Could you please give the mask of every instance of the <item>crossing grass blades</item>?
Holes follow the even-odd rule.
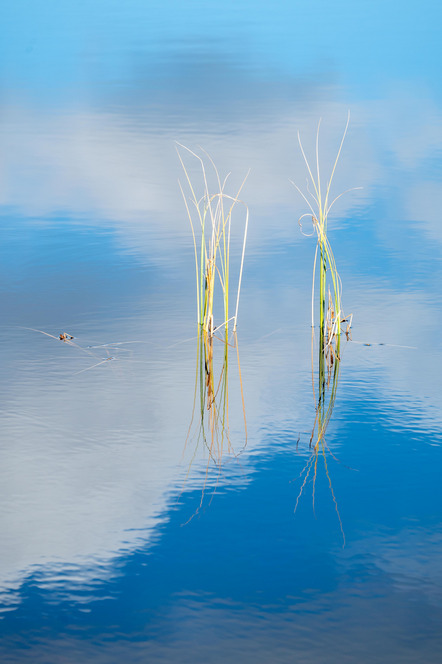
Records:
[[[245,446],[247,438],[247,430],[237,336],[238,312],[249,216],[248,207],[239,199],[248,174],[234,196],[226,192],[229,175],[222,180],[212,158],[202,150],[202,157],[179,143],[176,149],[183,169],[187,194],[180,182],[180,186],[191,228],[194,248],[197,315],[197,353],[194,404],[186,445],[190,439],[197,441],[187,475],[201,445],[205,448],[207,455],[204,486],[198,511],[202,505],[211,468],[215,468],[215,488],[222,471],[222,465],[224,454],[237,455],[231,442],[229,426],[229,382],[230,350],[235,349],[239,379],[242,412],[244,420]],[[242,224],[242,249],[236,266],[234,284],[232,289],[232,237],[237,235],[236,226],[238,219]],[[198,192],[183,158],[184,154],[193,158],[197,166]],[[230,292],[235,288],[234,311],[232,316]]]

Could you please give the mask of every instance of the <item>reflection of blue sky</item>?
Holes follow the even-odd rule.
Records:
[[[145,58],[154,71],[191,50],[203,39],[213,50],[229,54],[235,64],[260,77],[264,61],[269,71],[277,72],[277,76],[302,77],[313,72],[334,71],[341,83],[374,95],[393,79],[417,80],[439,91],[439,42],[440,6],[433,1],[397,3],[365,0],[356,4],[347,0],[332,3],[322,0],[307,3],[296,1],[223,3],[209,2],[145,2],[141,0],[121,3],[98,0],[93,3],[38,1],[31,3],[18,0],[13,3],[5,3],[1,11],[3,30],[1,45],[2,79],[9,89],[69,97],[79,88],[90,94],[94,85],[112,85],[131,74],[135,56]]]

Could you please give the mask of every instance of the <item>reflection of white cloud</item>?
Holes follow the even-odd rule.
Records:
[[[377,569],[388,575],[390,580],[399,589],[404,592],[411,593],[416,602],[423,597],[434,605],[442,609],[442,536],[439,528],[429,531],[420,528],[404,529],[397,532],[366,535],[362,541],[351,543],[342,555],[347,565],[354,559],[360,561],[361,556],[370,556],[371,563],[375,565]]]
[[[357,385],[359,369],[382,371],[383,381],[375,386],[378,395],[382,394],[383,403],[399,407],[398,417],[402,418],[402,426],[420,429],[424,418],[426,430],[438,430],[442,423],[439,396],[442,390],[442,378],[439,369],[442,358],[434,339],[442,322],[423,294],[391,291],[385,288],[369,288],[363,281],[359,285],[353,281],[352,288],[345,290],[345,301],[351,303],[354,315],[353,337],[355,341],[372,345],[351,344],[344,352],[345,363],[351,364],[355,371],[353,380]],[[394,406],[389,415],[393,422],[396,416]],[[403,420],[403,411],[408,412],[407,420]]]
[[[205,481],[206,456],[201,445],[194,459],[190,476],[183,484],[183,477],[193,456],[196,440],[189,440],[184,461],[182,456],[193,404],[195,369],[195,342],[190,342],[167,348],[163,329],[176,330],[176,319],[162,312],[163,328],[157,330],[149,317],[138,319],[138,334],[156,343],[137,346],[119,361],[76,375],[94,362],[93,358],[31,332],[15,332],[9,339],[9,375],[13,376],[13,383],[7,386],[8,407],[1,415],[2,446],[0,452],[0,528],[2,535],[0,554],[0,591],[11,604],[22,579],[32,572],[38,573],[38,583],[69,593],[72,584],[87,586],[96,579],[113,573],[110,563],[114,557],[147,542],[170,506],[171,494],[177,489],[201,489]],[[251,343],[240,349],[249,431],[248,445],[240,464],[231,464],[233,473],[240,472],[235,482],[249,482],[245,470],[248,456],[262,443],[258,432],[270,402],[275,404],[272,419],[281,412],[288,372],[286,351],[277,344]],[[237,451],[244,445],[244,430],[234,350],[230,372],[230,416],[232,444]],[[302,395],[304,376],[299,370],[291,386],[300,395],[291,417],[297,418],[303,402],[310,401],[310,394]],[[104,332],[115,339],[131,339],[130,329],[122,331],[121,322]]]
[[[104,563],[148,540],[169,506],[171,490],[178,486],[194,448],[190,444],[184,466],[179,466],[193,402],[195,348],[192,342],[165,349],[164,330],[171,330],[175,336],[170,342],[191,336],[192,330],[177,328],[177,321],[183,317],[182,294],[178,289],[176,306],[156,310],[162,325],[147,316],[137,315],[137,336],[157,343],[134,349],[128,359],[75,376],[71,375],[89,365],[89,357],[80,354],[67,365],[66,347],[39,336],[31,344],[26,331],[8,340],[11,357],[20,358],[20,364],[10,364],[8,374],[14,376],[14,384],[7,386],[8,410],[2,414],[2,435],[0,492],[2,545],[0,553],[1,587],[14,589],[32,569],[42,569],[41,583],[52,583],[59,564],[74,566],[77,581],[87,582],[113,569]],[[314,415],[310,379],[310,331],[308,324],[299,327],[299,316],[309,316],[309,293],[297,291],[287,282],[276,290],[261,291],[249,284],[244,288],[239,334],[241,362],[249,433],[248,447],[240,462],[245,473],[237,481],[247,482],[247,457],[257,452],[262,445],[271,445],[280,431],[307,432],[313,423]],[[436,423],[434,407],[441,387],[433,356],[414,350],[379,347],[348,346],[344,354],[345,381],[353,371],[356,385],[360,377],[358,367],[374,367],[382,372],[383,382],[375,385],[385,404],[404,408],[410,403],[410,425],[423,426],[417,419],[426,417],[425,428]],[[427,308],[414,294],[395,294],[385,290],[367,291],[362,303],[350,289],[345,294],[346,301],[361,302],[355,313],[355,337],[365,341],[415,345],[420,332],[407,324],[410,310],[423,319],[429,319]],[[235,408],[238,386],[234,363],[231,367],[231,401],[232,429],[236,450],[242,446],[242,408]],[[119,321],[98,335],[107,339],[132,339],[133,320],[126,325]],[[374,311],[390,311],[381,333]],[[204,472],[196,480],[192,473],[187,488],[202,487]],[[302,433],[300,451],[308,454],[306,433]],[[195,472],[206,467],[200,456],[194,463]],[[339,390],[335,416],[338,421],[341,401]],[[333,450],[343,441],[332,439]],[[148,307],[145,301],[137,309]],[[390,418],[398,411],[393,407]]]
[[[312,152],[317,119],[310,112],[285,109],[276,117],[258,116],[246,123],[241,117],[228,135],[219,135],[212,126],[203,125],[198,135],[191,126],[150,127],[148,122],[129,116],[81,110],[74,112],[47,115],[29,109],[13,107],[4,109],[2,148],[2,177],[1,187],[3,204],[14,206],[30,216],[48,216],[67,209],[76,216],[91,215],[96,219],[113,220],[122,233],[129,227],[129,234],[142,236],[146,225],[161,233],[188,233],[187,223],[176,179],[182,176],[174,147],[175,139],[193,148],[199,143],[213,156],[221,173],[233,172],[232,190],[250,168],[251,174],[243,194],[253,214],[251,242],[258,227],[268,229],[270,214],[273,234],[278,238],[299,237],[293,229],[304,204],[289,182],[290,177],[302,186],[307,177],[297,143],[297,129],[301,131],[307,150]],[[336,192],[371,181],[374,171],[364,134],[355,127],[348,140],[336,177]],[[325,175],[330,171],[347,115],[347,109],[337,103],[324,121],[321,142],[321,158]],[[340,212],[355,201],[353,196],[340,201]],[[287,219],[287,213],[277,213],[284,207],[293,211],[293,219]]]
[[[31,216],[50,216],[66,211],[77,217],[112,222],[120,233],[121,242],[138,251],[148,251],[152,239],[146,229],[167,237],[167,243],[189,232],[177,181],[182,175],[175,151],[175,139],[194,149],[200,144],[213,156],[222,174],[232,171],[232,192],[250,167],[251,171],[243,196],[251,208],[250,243],[268,232],[270,224],[274,238],[296,240],[300,235],[295,231],[297,218],[304,210],[304,203],[287,180],[292,179],[303,188],[306,181],[306,172],[297,142],[298,129],[310,159],[314,160],[314,146],[317,121],[322,116],[320,151],[323,180],[329,176],[349,108],[340,101],[323,103],[319,97],[303,104],[286,101],[282,107],[260,108],[258,99],[246,119],[241,114],[229,119],[221,132],[219,124],[199,116],[195,120],[163,117],[157,112],[142,116],[127,109],[119,114],[84,108],[49,113],[19,105],[3,108],[0,160],[0,182],[1,202]],[[424,97],[418,100],[409,92],[396,95],[384,102],[353,105],[349,132],[335,177],[334,192],[338,194],[351,187],[362,186],[363,191],[348,194],[339,201],[334,212],[341,218],[371,201],[372,187],[380,184],[395,187],[396,178],[413,174],[413,181],[407,186],[408,195],[399,202],[399,216],[421,222],[433,236],[440,236],[435,202],[439,196],[434,184],[425,180],[424,166],[442,149],[440,110]],[[186,163],[192,171],[192,159]]]
[[[403,237],[404,221],[411,222],[417,230],[423,230],[431,239],[441,240],[440,208],[441,196],[440,176],[442,147],[442,108],[426,94],[427,90],[415,90],[414,93],[396,86],[392,88],[390,97],[380,104],[372,104],[367,119],[372,125],[371,129],[372,139],[382,157],[389,159],[388,171],[383,169],[379,170],[379,182],[391,190],[391,204],[395,206],[394,212],[389,215],[388,226],[381,231],[383,237],[389,237],[388,243],[393,248],[407,243]]]
[[[385,148],[390,151],[394,159],[394,166],[406,172],[417,172],[429,157],[442,148],[442,134],[441,109],[426,93],[425,89],[411,91],[409,87],[405,89],[393,85],[388,98],[377,110],[377,120],[376,127]]]
[[[167,504],[167,490],[177,476],[190,400],[174,392],[175,383],[168,384],[163,360],[142,344],[119,361],[78,375],[73,374],[93,364],[94,359],[42,337],[30,338],[30,333],[22,332],[20,336],[23,347],[15,346],[11,336],[13,384],[9,386],[9,408],[2,413],[1,484],[1,517],[2,545],[0,553],[1,588],[17,586],[17,579],[41,568],[51,577],[54,565],[63,563],[78,567],[76,581],[88,581],[107,572],[101,565],[117,553],[134,547],[141,540],[145,540]],[[181,390],[187,373],[184,364],[175,379]],[[165,406],[175,400],[173,420],[166,417]]]
[[[416,229],[423,230],[432,240],[442,243],[442,226],[440,212],[442,208],[442,189],[441,182],[431,181],[432,182],[418,182],[411,186],[407,193],[405,200],[406,219],[412,222]]]

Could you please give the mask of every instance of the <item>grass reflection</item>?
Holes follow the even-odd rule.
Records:
[[[224,327],[220,334],[209,333],[199,324],[197,344],[194,403],[185,448],[192,444],[194,448],[186,475],[186,481],[192,466],[199,453],[203,452],[207,458],[204,474],[204,480],[200,503],[192,519],[202,506],[208,485],[213,486],[215,491],[222,473],[226,458],[237,458],[247,443],[247,427],[237,334],[233,332],[229,341],[228,330]],[[235,450],[231,440],[230,429],[230,408],[229,371],[231,364],[236,365],[239,379],[241,405],[244,429],[244,438],[241,450]],[[234,353],[233,362],[230,355]]]
[[[329,457],[338,460],[328,446],[326,440],[326,433],[333,411],[337,394],[341,361],[339,353],[340,341],[340,334],[335,338],[333,344],[334,352],[328,352],[324,337],[323,330],[320,330],[318,372],[318,378],[316,383],[313,358],[314,348],[314,330],[312,330],[312,384],[315,403],[315,419],[310,436],[309,447],[311,452],[298,478],[302,481],[295,505],[295,512],[309,480],[312,484],[312,498],[313,510],[315,510],[315,504],[316,486],[319,463],[322,460],[329,487],[335,507],[344,543],[345,545],[345,536],[336,498],[332,483],[328,462]]]

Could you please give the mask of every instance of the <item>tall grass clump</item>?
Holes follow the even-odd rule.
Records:
[[[215,330],[223,326],[228,327],[229,322],[233,321],[233,332],[236,331],[244,259],[247,236],[249,212],[247,207],[239,197],[248,175],[244,179],[235,196],[227,194],[225,190],[229,175],[222,181],[213,160],[204,152],[206,158],[211,166],[215,181],[215,191],[210,190],[207,171],[204,159],[188,148],[179,144],[177,145],[199,161],[203,186],[201,193],[197,194],[181,154],[177,148],[179,157],[190,193],[189,201],[180,182],[180,187],[186,207],[193,237],[195,257],[197,316],[198,323],[207,334],[212,336]],[[235,313],[231,316],[229,296],[230,286],[230,259],[232,220],[234,209],[241,205],[245,212],[242,248],[236,294]],[[215,326],[214,316],[215,290],[217,282],[222,292],[223,312],[218,312],[219,320]]]
[[[346,191],[332,199],[331,194],[332,184],[348,129],[349,115],[328,180],[324,183],[321,173],[319,153],[319,123],[316,135],[315,160],[313,166],[308,160],[298,131],[298,140],[301,153],[307,169],[307,188],[305,193],[292,182],[307,204],[309,211],[300,216],[299,223],[302,232],[302,220],[307,217],[312,218],[313,234],[317,238],[313,269],[311,308],[312,340],[312,384],[316,415],[309,442],[312,452],[300,475],[303,479],[296,503],[295,510],[308,480],[312,479],[314,506],[316,481],[319,457],[323,457],[325,470],[344,540],[344,534],[327,462],[327,452],[334,458],[327,445],[325,438],[327,427],[331,418],[337,394],[341,357],[341,338],[343,331],[349,339],[353,315],[344,316],[342,305],[342,286],[335,259],[328,235],[329,214],[334,204]],[[315,290],[318,286],[319,293],[319,331],[318,376],[315,382],[314,343],[315,320]]]
[[[229,417],[229,350],[235,347],[236,353],[246,440],[247,432],[237,336],[238,311],[247,236],[249,213],[247,207],[239,198],[247,177],[242,182],[236,193],[232,195],[225,192],[229,175],[222,180],[213,160],[203,151],[204,158],[179,143],[177,151],[184,173],[187,191],[180,185],[192,233],[194,249],[197,316],[197,354],[194,405],[186,443],[193,434],[196,439],[194,458],[201,442],[208,454],[204,487],[201,499],[202,503],[210,466],[214,465],[217,469],[219,478],[224,451],[235,454],[230,440]],[[236,225],[238,218],[241,223],[241,255],[232,272],[231,240],[238,235]],[[199,167],[199,191],[186,166],[181,151],[197,160]],[[231,290],[234,294],[234,312],[232,316]],[[197,433],[191,432],[196,418]],[[232,273],[237,276],[232,287]],[[229,326],[233,331],[229,335]],[[235,217],[235,229],[233,223]]]
[[[325,185],[321,177],[319,153],[319,122],[316,137],[315,163],[312,167],[307,158],[298,131],[298,141],[308,174],[306,194],[296,184],[292,183],[303,198],[310,211],[305,213],[300,217],[299,222],[302,230],[302,221],[306,216],[312,219],[313,231],[317,238],[317,243],[314,261],[312,292],[312,328],[314,328],[314,302],[317,265],[319,258],[319,352],[324,354],[329,365],[335,360],[340,358],[340,347],[342,324],[347,321],[347,334],[351,323],[351,317],[345,318],[342,311],[342,286],[331,245],[328,236],[328,226],[329,214],[336,201],[347,192],[343,192],[331,200],[331,188],[336,169],[348,129],[350,116],[348,115],[347,121],[330,175]]]

